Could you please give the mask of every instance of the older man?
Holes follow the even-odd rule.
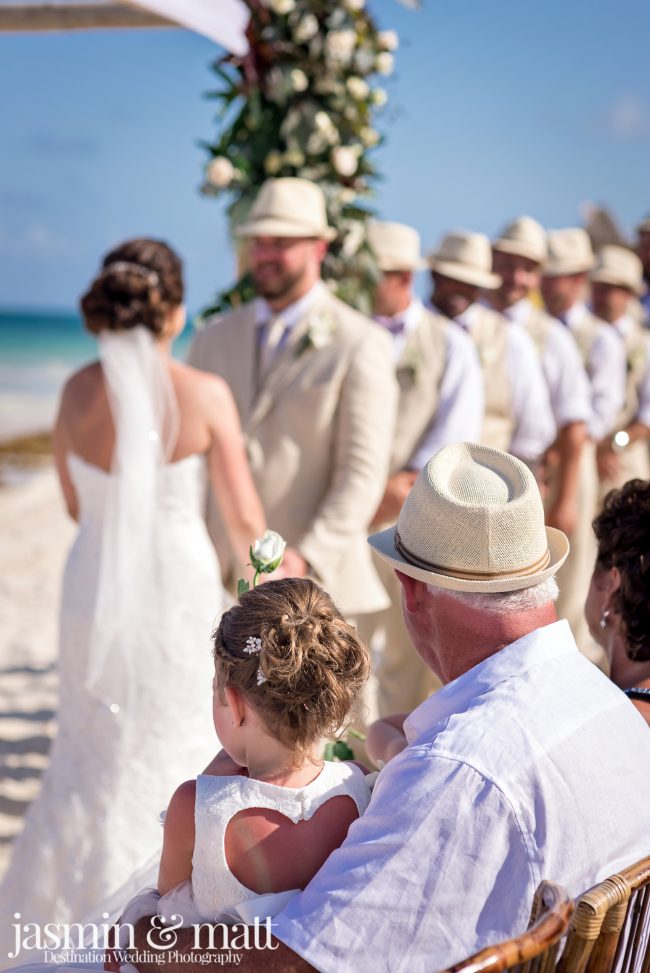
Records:
[[[566,622],[557,622],[553,602],[557,591],[553,576],[566,556],[569,542],[561,532],[544,526],[543,506],[533,475],[523,463],[499,451],[470,443],[445,446],[420,473],[395,525],[370,539],[373,548],[395,568],[402,584],[405,620],[417,653],[447,684],[404,720],[381,721],[371,733],[370,746],[390,759],[378,778],[369,808],[308,886],[273,920],[277,951],[246,949],[239,968],[244,971],[300,971],[314,968],[325,973],[423,973],[446,968],[479,948],[525,929],[534,891],[541,878],[554,878],[574,895],[650,851],[650,775],[638,771],[650,761],[650,733],[630,701],[578,652]]]
[[[536,351],[530,338],[521,330],[510,328],[502,315],[480,303],[481,291],[497,289],[502,279],[491,271],[492,257],[489,240],[482,234],[459,231],[445,236],[429,260],[433,280],[432,307],[449,318],[470,335],[477,349],[482,370],[485,396],[484,422],[481,440],[484,444],[508,450],[535,467],[556,436],[548,393]]]
[[[480,439],[484,408],[481,372],[473,341],[445,317],[425,307],[413,290],[414,274],[428,265],[421,255],[419,234],[411,227],[399,223],[375,221],[369,225],[368,238],[381,274],[374,293],[375,320],[391,334],[397,379],[400,391],[388,482],[374,521],[376,528],[394,522],[417,475],[432,455],[449,442]],[[391,597],[391,607],[377,616],[373,635],[382,635],[377,670],[379,716],[413,709],[441,684],[413,652],[403,621],[400,600],[400,588],[394,573],[381,559],[376,559],[380,577]]]
[[[386,608],[389,601],[374,568],[365,543],[366,528],[380,500],[388,472],[397,395],[391,341],[381,328],[336,299],[320,279],[321,263],[335,231],[327,225],[324,196],[318,186],[303,179],[281,178],[265,182],[252,208],[249,221],[238,233],[249,242],[249,263],[258,299],[211,323],[196,335],[190,353],[191,364],[224,377],[232,389],[239,410],[253,473],[269,524],[289,542],[282,567],[285,576],[313,575],[329,590],[343,612],[356,618]],[[226,577],[236,572],[218,511],[213,503],[208,521]]]
[[[648,441],[650,437],[650,336],[631,312],[631,303],[643,293],[643,267],[640,259],[627,248],[611,245],[600,250],[594,267],[590,274],[593,311],[611,326],[625,349],[627,378],[625,404],[617,418],[613,434],[603,438],[597,445],[597,458],[602,498],[612,488],[621,486],[631,478],[650,479],[650,456],[648,452]]]

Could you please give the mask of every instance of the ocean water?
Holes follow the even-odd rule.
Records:
[[[73,313],[0,309],[0,441],[49,430],[54,420],[61,388],[70,374],[86,362],[97,359],[96,340],[85,331],[80,315]],[[174,356],[184,359],[194,330],[189,322],[183,333],[173,344]]]

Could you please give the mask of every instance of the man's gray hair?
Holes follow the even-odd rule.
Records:
[[[559,593],[558,587],[554,577],[550,577],[544,581],[530,587],[510,592],[497,592],[493,593],[475,592],[457,592],[431,585],[427,586],[430,593],[435,596],[442,594],[448,595],[467,607],[495,613],[519,613],[539,608],[557,600]]]

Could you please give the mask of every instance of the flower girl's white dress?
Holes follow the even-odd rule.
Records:
[[[107,473],[72,454],[68,465],[80,503],[79,531],[68,558],[64,574],[60,630],[58,731],[39,795],[28,812],[0,892],[0,969],[8,965],[14,937],[11,925],[20,912],[20,923],[59,923],[83,921],[161,848],[160,812],[179,783],[200,773],[219,747],[212,723],[211,686],[213,672],[210,637],[224,600],[215,553],[203,523],[205,476],[203,458],[195,454],[175,463],[139,464],[123,473]],[[116,422],[116,438],[132,436],[132,447],[144,454],[156,437],[140,428],[147,401],[135,401],[126,413],[126,431]],[[133,335],[118,368],[129,378],[128,389],[139,378],[126,367],[141,359],[150,366],[156,352],[149,336]],[[106,532],[107,509],[124,485],[109,537]],[[105,607],[98,616],[99,580]]]

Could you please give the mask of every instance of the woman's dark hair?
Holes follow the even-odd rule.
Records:
[[[158,337],[163,331],[169,312],[182,303],[184,292],[181,260],[165,242],[151,239],[139,238],[127,241],[110,251],[104,258],[101,271],[80,302],[87,330],[94,334],[107,330],[126,330],[142,324]]]
[[[622,489],[609,491],[605,499],[602,512],[593,520],[593,527],[598,543],[596,570],[609,570],[616,567],[621,575],[620,587],[613,595],[613,607],[620,615],[625,629],[627,656],[636,661],[650,661],[650,481],[635,479],[626,483]]]

